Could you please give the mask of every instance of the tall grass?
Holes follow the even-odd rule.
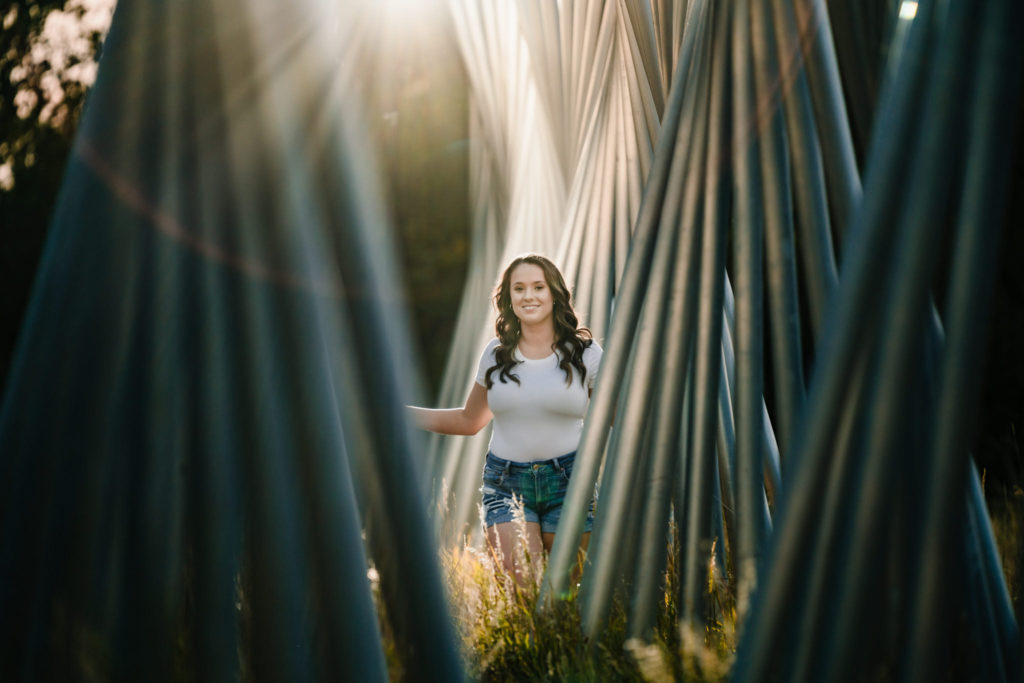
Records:
[[[482,681],[550,680],[555,681],[622,681],[723,680],[728,673],[735,647],[733,602],[720,577],[709,574],[709,587],[715,608],[715,625],[704,634],[693,634],[679,630],[676,610],[678,581],[671,547],[664,578],[657,622],[650,641],[627,637],[627,606],[621,595],[615,599],[605,631],[594,641],[583,634],[576,587],[566,599],[557,600],[542,610],[535,609],[547,557],[528,557],[521,541],[512,548],[490,548],[467,537],[460,544],[440,549],[440,559],[452,614],[469,677]],[[392,681],[405,678],[389,637],[385,617],[381,619]],[[503,553],[514,553],[517,567],[524,568],[518,580],[503,571]],[[520,509],[514,522],[520,538],[525,531],[525,523]],[[670,534],[670,543],[675,544],[675,533]]]
[[[1001,495],[986,497],[993,531],[1009,593],[1015,607],[1020,614],[1020,603],[1024,598],[1024,546],[1024,490],[1020,486],[1014,486],[1011,490]]]
[[[679,626],[677,604],[679,586],[676,562],[677,538],[674,527],[669,532],[668,564],[663,575],[657,623],[650,641],[627,637],[627,607],[621,593],[614,601],[606,629],[595,643],[583,634],[576,586],[567,599],[557,601],[544,610],[535,609],[547,557],[527,557],[523,542],[510,549],[488,549],[481,539],[475,542],[467,536],[457,545],[441,548],[439,552],[451,610],[469,677],[482,681],[548,680],[553,681],[725,681],[732,665],[736,644],[736,608],[727,577],[722,576],[709,556],[707,585],[712,611],[711,626],[703,633],[695,633]],[[1013,603],[1023,599],[1022,588],[1021,546],[1024,542],[1024,494],[1019,487],[1001,501],[989,501],[990,514]],[[403,680],[404,673],[388,631],[386,617],[382,614],[384,641],[392,680]],[[516,580],[502,569],[502,555],[506,552],[516,553],[517,566],[528,567],[524,579]],[[521,510],[515,521],[520,538],[526,529]],[[371,568],[371,583],[376,587],[376,573]],[[481,521],[479,538],[487,538]]]

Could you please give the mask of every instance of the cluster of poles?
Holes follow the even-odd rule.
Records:
[[[387,680],[388,674],[377,609],[385,610],[407,670],[445,681],[464,677],[423,497],[414,476],[415,433],[405,426],[404,406],[416,373],[373,161],[353,93],[366,9],[340,4],[240,0],[120,1],[67,168],[0,416],[0,678],[6,681]],[[376,605],[367,571],[370,557],[381,580]]]
[[[1011,4],[989,3],[979,12],[964,3],[923,3],[715,2],[520,3],[517,48],[528,50],[548,133],[537,137],[562,141],[547,177],[567,178],[566,207],[548,220],[584,317],[606,343],[606,353],[538,608],[567,593],[587,500],[599,481],[598,514],[579,593],[584,630],[599,641],[615,599],[626,601],[630,635],[650,638],[662,592],[671,525],[677,530],[680,626],[702,634],[715,618],[707,589],[709,565],[735,598],[741,637],[734,674],[738,680],[837,680],[892,671],[909,680],[930,680],[953,660],[987,678],[1011,680],[1019,674],[1021,641],[969,451],[991,288],[1016,121],[1021,55],[1007,28],[1017,17]],[[472,521],[471,495],[483,444],[435,446],[434,481],[457,481],[447,528],[456,534]],[[487,10],[454,4],[475,95],[496,60]],[[485,314],[484,325],[472,342],[453,347],[449,376],[457,378],[440,402],[457,405],[470,373],[466,361],[489,335]],[[494,166],[504,163],[492,123],[477,131]],[[509,188],[487,210],[533,200]],[[637,178],[644,188],[638,203],[628,189]],[[829,12],[845,20],[834,37]],[[955,255],[944,272],[943,249]],[[484,312],[480,297],[464,304]],[[966,639],[956,629],[967,614]]]
[[[847,680],[892,673],[905,680],[935,680],[951,665],[985,680],[1019,679],[1023,646],[970,451],[990,296],[1018,121],[1024,51],[1014,33],[1024,18],[1015,0],[951,0],[896,4],[801,0],[449,1],[472,92],[470,165],[473,229],[468,278],[438,404],[461,404],[492,325],[489,297],[501,265],[524,250],[554,254],[576,294],[577,311],[607,348],[537,609],[566,596],[589,497],[599,484],[597,516],[579,595],[584,631],[599,643],[615,599],[625,601],[630,636],[651,638],[669,552],[677,552],[679,627],[701,634],[715,618],[707,588],[710,570],[735,598],[739,640],[732,676],[737,680]],[[474,523],[486,434],[420,443],[403,416],[415,372],[386,224],[354,92],[372,6],[262,0],[121,0],[77,137],[0,412],[0,626],[0,679],[76,679],[93,670],[117,680],[386,679],[377,609],[387,614],[404,676],[459,681],[464,675],[438,568],[437,543],[459,542]]]

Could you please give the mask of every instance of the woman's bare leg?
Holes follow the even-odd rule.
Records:
[[[576,564],[573,569],[572,575],[572,584],[578,583],[582,569],[582,565],[589,543],[590,532],[585,532],[581,538]],[[543,547],[546,552],[550,553],[553,543],[555,534],[550,532],[542,534]]]
[[[539,524],[535,522],[525,522],[520,535],[519,522],[512,521],[493,525],[487,528],[488,545],[496,559],[500,557],[505,572],[514,578],[518,586],[526,586],[531,582],[534,575],[532,568],[541,558],[545,548]],[[522,554],[519,549],[520,543],[525,542],[525,555],[531,566],[527,567],[520,566],[517,560]]]

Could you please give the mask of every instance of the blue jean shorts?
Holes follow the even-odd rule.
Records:
[[[558,524],[573,467],[575,452],[552,459],[522,463],[502,459],[491,453],[487,454],[483,472],[482,501],[486,526],[512,521],[514,517],[513,497],[522,501],[526,521],[540,523],[542,533],[555,533]],[[594,500],[591,499],[583,532],[591,531],[593,523]]]

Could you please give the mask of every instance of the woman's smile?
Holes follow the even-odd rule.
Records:
[[[553,309],[553,300],[550,288],[545,278],[544,272],[539,266],[529,263],[523,263],[516,267],[511,276],[510,296],[514,314],[523,322],[533,324],[541,323],[550,317]]]

